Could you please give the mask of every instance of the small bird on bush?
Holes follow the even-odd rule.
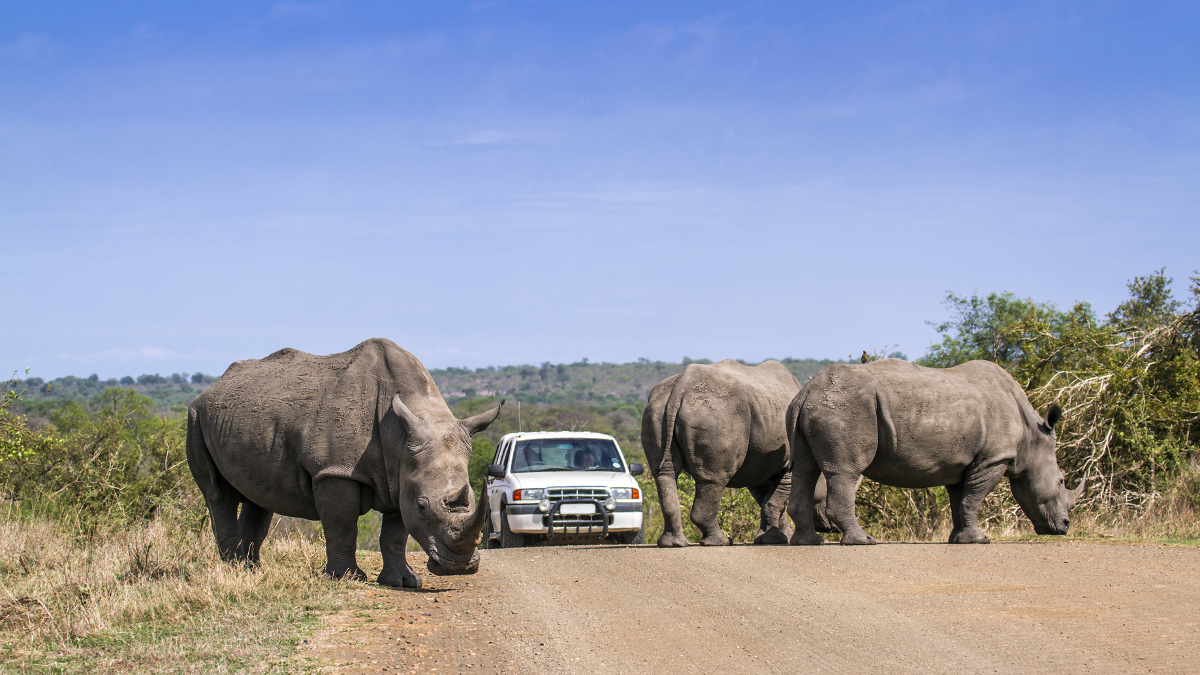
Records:
[[[867,363],[871,360],[865,350],[864,349],[861,358],[861,363]]]

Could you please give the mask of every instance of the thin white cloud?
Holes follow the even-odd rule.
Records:
[[[733,15],[727,14],[705,16],[691,21],[669,25],[660,25],[644,24],[633,29],[630,34],[637,40],[654,47],[662,47],[675,42],[687,42],[694,47],[698,43],[699,50],[706,50],[712,47],[724,33],[722,25]]]
[[[0,52],[5,57],[21,61],[33,62],[46,60],[58,55],[62,50],[61,46],[52,42],[48,36],[43,34],[27,33],[20,36],[13,42],[5,46]]]

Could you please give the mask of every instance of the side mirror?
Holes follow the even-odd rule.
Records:
[[[644,473],[644,468],[643,464],[639,463],[630,463],[629,468],[629,473],[634,476],[640,475]]]
[[[503,464],[490,464],[487,469],[487,476],[493,478],[502,479],[505,475],[505,470]]]

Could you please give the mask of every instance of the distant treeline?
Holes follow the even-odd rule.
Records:
[[[50,412],[59,408],[67,401],[72,401],[92,407],[95,399],[108,389],[120,388],[133,390],[151,399],[160,410],[180,412],[202,391],[218,377],[197,372],[193,373],[174,373],[168,376],[157,374],[143,374],[135,378],[131,376],[101,380],[97,374],[84,378],[65,376],[47,382],[41,378],[13,379],[4,384],[7,390],[21,394],[19,409],[20,413],[37,418],[47,418]]]
[[[707,359],[694,360],[684,356],[682,362],[672,363],[642,359],[632,363],[592,363],[586,359],[570,364],[521,365],[472,369],[460,368],[435,369],[431,372],[443,395],[451,404],[480,397],[506,397],[523,403],[562,406],[577,403],[610,407],[622,403],[635,407],[639,415],[650,389],[660,381],[677,373],[691,363],[713,363]],[[838,361],[828,360],[784,358],[780,360],[802,384],[826,366]],[[739,359],[743,364],[754,365]]]
[[[569,364],[520,365],[471,369],[463,368],[435,369],[431,372],[443,395],[451,405],[479,398],[504,397],[530,405],[595,408],[605,414],[621,409],[640,417],[648,392],[659,381],[677,373],[690,363],[712,363],[707,359],[694,360],[686,357],[680,363],[643,360],[625,364],[591,363],[587,359]],[[47,418],[67,400],[86,405],[109,388],[131,389],[149,398],[161,412],[183,412],[195,397],[218,378],[209,374],[185,372],[168,375],[147,374],[102,380],[95,374],[85,378],[67,376],[48,381],[36,377],[10,380],[6,385],[9,390],[21,393],[19,412],[32,417],[34,422]],[[802,383],[834,361],[786,358],[781,360]]]

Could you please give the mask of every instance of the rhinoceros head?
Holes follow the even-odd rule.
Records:
[[[1078,486],[1072,490],[1067,489],[1064,476],[1057,463],[1055,451],[1056,443],[1054,427],[1062,417],[1062,408],[1056,404],[1050,404],[1044,419],[1039,421],[1030,432],[1032,437],[1024,470],[1010,477],[1012,493],[1038,534],[1066,535],[1069,525],[1069,512],[1084,490],[1085,480],[1081,480]]]
[[[474,574],[478,569],[479,557],[476,546],[486,513],[484,502],[476,503],[468,478],[468,463],[471,453],[471,435],[485,429],[498,416],[503,400],[496,408],[460,421],[448,414],[417,417],[396,394],[390,406],[405,430],[398,447],[384,448],[397,458],[398,500],[405,528],[429,556],[427,568],[436,575]]]

